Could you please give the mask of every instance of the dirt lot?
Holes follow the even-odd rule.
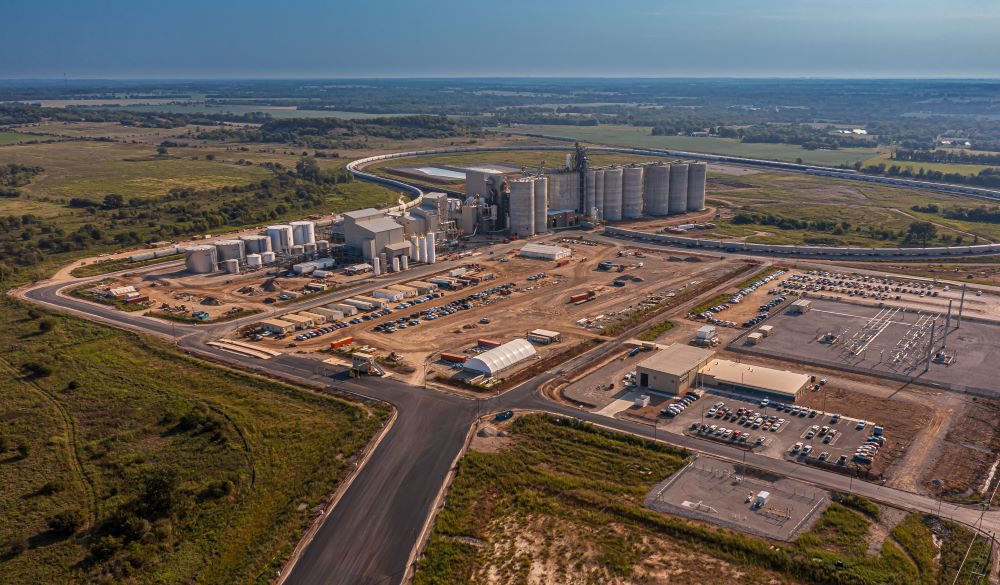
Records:
[[[943,440],[935,449],[935,457],[923,476],[923,487],[930,493],[958,501],[980,501],[999,479],[996,473],[997,455],[1000,444],[1000,428],[997,423],[1000,418],[1000,401],[983,399],[968,402],[951,424]]]

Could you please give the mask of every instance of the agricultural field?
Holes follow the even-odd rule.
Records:
[[[512,128],[498,128],[498,132],[521,134],[532,134],[564,137],[596,144],[618,145],[644,148],[663,148],[705,153],[793,162],[801,161],[806,164],[837,166],[866,160],[878,154],[875,148],[849,148],[837,150],[807,150],[797,145],[781,144],[743,143],[735,139],[710,137],[674,136],[652,136],[650,128],[621,125],[581,126],[565,125],[519,125]]]
[[[270,106],[264,105],[258,106],[238,104],[178,103],[171,104],[134,104],[120,107],[124,111],[181,113],[225,113],[238,115],[252,113],[262,113],[267,114],[277,119],[290,118],[323,118],[330,117],[348,119],[358,119],[391,117],[399,115],[414,115],[412,114],[372,114],[361,112],[353,112],[330,110],[300,110],[293,106]]]
[[[0,146],[7,146],[35,142],[48,142],[58,140],[58,137],[50,136],[35,135],[26,133],[10,131],[0,131]]]
[[[898,161],[893,159],[887,154],[881,154],[866,160],[862,163],[864,167],[884,164],[886,168],[896,165],[905,170],[908,168],[915,172],[922,168],[928,171],[939,171],[948,174],[953,173],[971,176],[976,175],[981,171],[992,167],[989,165],[967,164],[955,164],[928,162]]]
[[[837,497],[804,534],[790,544],[780,544],[694,521],[657,513],[643,507],[643,497],[655,484],[679,470],[689,457],[669,447],[544,415],[528,415],[513,421],[508,436],[477,440],[462,460],[413,581],[421,585],[465,584],[469,582],[493,584],[594,583],[598,582],[696,584],[710,580],[737,583],[828,584],[852,582],[950,584],[972,536],[970,532],[947,521],[886,509],[858,497]],[[979,539],[957,582],[972,583],[972,572],[988,563],[988,547]]]
[[[164,343],[8,302],[0,308],[0,341],[6,349],[0,365],[0,516],[0,581],[7,583],[181,582],[224,583],[268,583],[326,497],[351,470],[351,460],[386,420],[388,410],[322,395],[205,364],[184,356]]]

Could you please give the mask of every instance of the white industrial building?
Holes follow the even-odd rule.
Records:
[[[532,243],[528,243],[523,246],[519,252],[520,257],[541,259],[553,261],[568,257],[573,253],[570,249],[565,247],[551,245]]]
[[[488,377],[493,377],[519,363],[531,358],[536,355],[535,349],[530,342],[524,339],[515,339],[482,353],[475,357],[468,360],[464,365],[464,370],[481,374]]]

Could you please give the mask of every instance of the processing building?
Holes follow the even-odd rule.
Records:
[[[743,395],[752,399],[771,398],[793,403],[810,382],[809,375],[714,358],[714,350],[679,344],[673,344],[637,364],[636,369],[639,387],[644,390],[667,395],[680,395],[695,387],[706,387]]]

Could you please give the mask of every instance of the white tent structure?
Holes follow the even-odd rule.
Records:
[[[473,371],[491,377],[506,369],[535,355],[536,351],[530,342],[524,339],[515,339],[485,352],[467,361],[464,366],[466,370]]]

